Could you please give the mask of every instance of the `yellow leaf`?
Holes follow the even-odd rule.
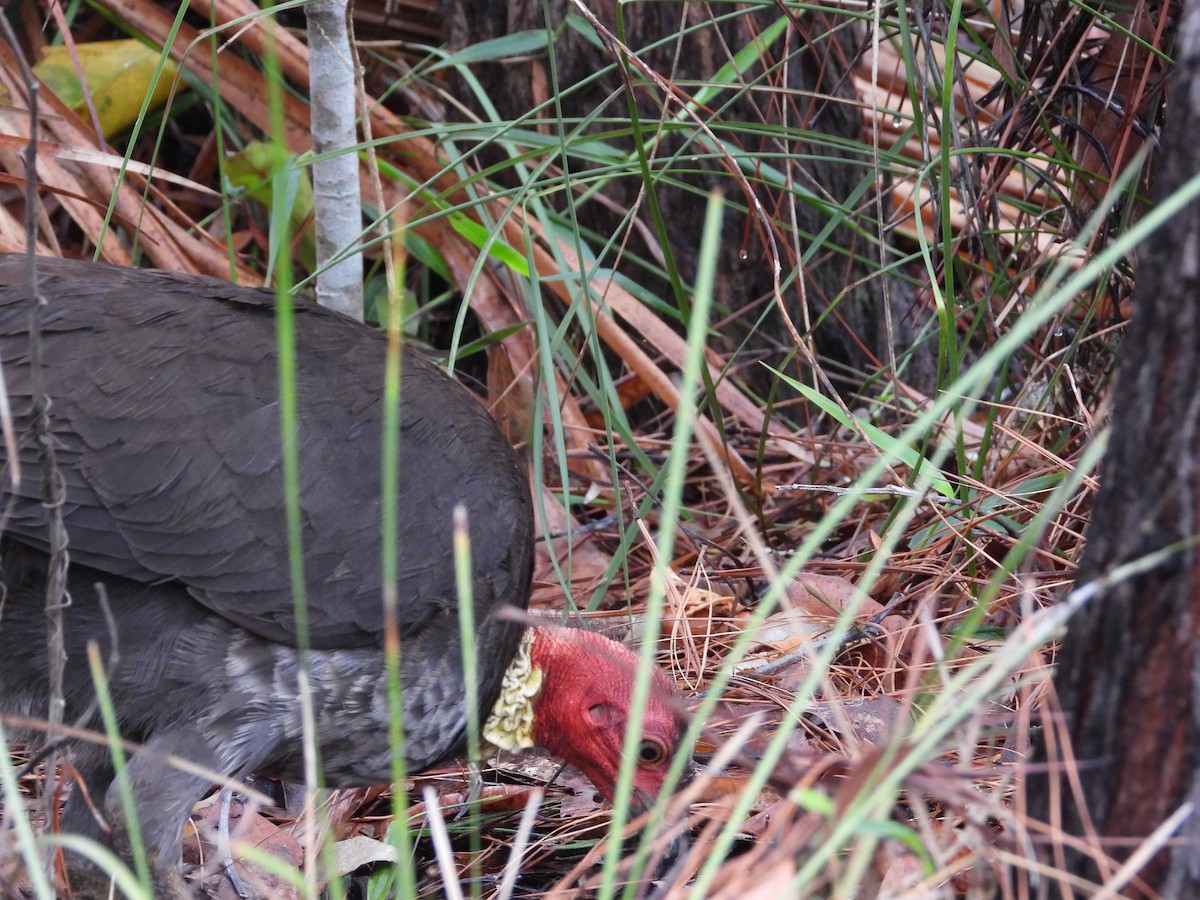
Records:
[[[178,68],[169,58],[164,62],[157,83],[152,84],[162,53],[135,40],[129,39],[76,44],[75,49],[105,137],[109,137],[134,123],[138,117],[146,95],[153,88],[150,110],[161,106],[169,96]],[[68,49],[64,45],[45,48],[42,59],[35,67],[35,72],[66,104],[87,118],[85,96]]]

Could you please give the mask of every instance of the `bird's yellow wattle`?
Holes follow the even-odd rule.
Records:
[[[493,746],[512,752],[533,747],[534,706],[533,701],[541,690],[544,674],[533,664],[531,652],[535,633],[533,629],[527,629],[522,638],[514,659],[504,674],[500,694],[482,730],[482,737]]]

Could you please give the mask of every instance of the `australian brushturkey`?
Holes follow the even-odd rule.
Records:
[[[73,722],[95,695],[84,646],[97,640],[107,660],[114,648],[95,584],[102,583],[115,625],[115,663],[107,674],[123,735],[151,750],[133,755],[129,770],[158,895],[181,894],[180,834],[190,809],[210,784],[204,776],[175,768],[163,756],[168,753],[234,777],[252,772],[302,778],[298,635],[288,566],[274,300],[270,294],[214,280],[49,258],[39,262],[39,290],[48,303],[42,329],[44,386],[63,491],[70,560],[65,719]],[[401,390],[397,560],[406,762],[415,771],[462,750],[467,722],[452,545],[452,510],[461,503],[469,517],[475,615],[475,659],[486,738],[508,748],[538,744],[583,770],[610,797],[618,768],[636,657],[616,643],[579,630],[522,628],[493,615],[501,605],[526,606],[531,575],[533,521],[528,487],[511,448],[476,399],[419,355],[405,352]],[[385,339],[375,330],[315,306],[300,305],[295,316],[298,479],[313,693],[325,780],[331,787],[382,783],[391,779],[383,633],[380,472]],[[0,256],[0,347],[21,466],[17,484],[4,452],[2,576],[7,592],[0,614],[0,710],[43,715],[47,700],[45,613],[47,520],[37,446],[31,437],[30,294],[22,256]],[[635,783],[640,800],[655,796],[681,733],[667,677],[655,671],[656,688],[646,711]],[[107,747],[78,741],[72,758],[97,808],[113,827],[105,839],[126,855],[129,847]],[[105,833],[77,788],[62,813],[62,830],[99,837]]]

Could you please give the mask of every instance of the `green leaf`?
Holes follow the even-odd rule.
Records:
[[[492,233],[484,226],[464,215],[457,213],[450,213],[450,222],[455,231],[479,249],[485,250],[491,257],[524,277],[529,277],[530,273],[525,256],[498,238],[492,240]]]
[[[467,66],[482,62],[490,62],[518,56],[523,56],[547,50],[548,44],[548,36],[546,30],[530,30],[518,32],[472,44],[458,51],[449,54],[439,61],[424,69],[423,75],[445,68]]]
[[[291,233],[300,235],[299,252],[302,263],[310,273],[316,265],[315,231],[312,218],[314,209],[313,191],[307,168],[301,165],[299,158],[289,153],[284,154],[282,168],[273,145],[260,141],[250,141],[242,151],[230,157],[226,164],[226,177],[232,186],[243,190],[268,210],[274,222],[277,214],[284,213]],[[282,199],[284,206],[281,211],[275,208],[276,199]]]

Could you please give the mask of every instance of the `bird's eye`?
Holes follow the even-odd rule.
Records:
[[[644,739],[639,743],[638,754],[639,763],[646,765],[659,765],[667,759],[668,751],[665,745],[660,741],[652,739]]]

